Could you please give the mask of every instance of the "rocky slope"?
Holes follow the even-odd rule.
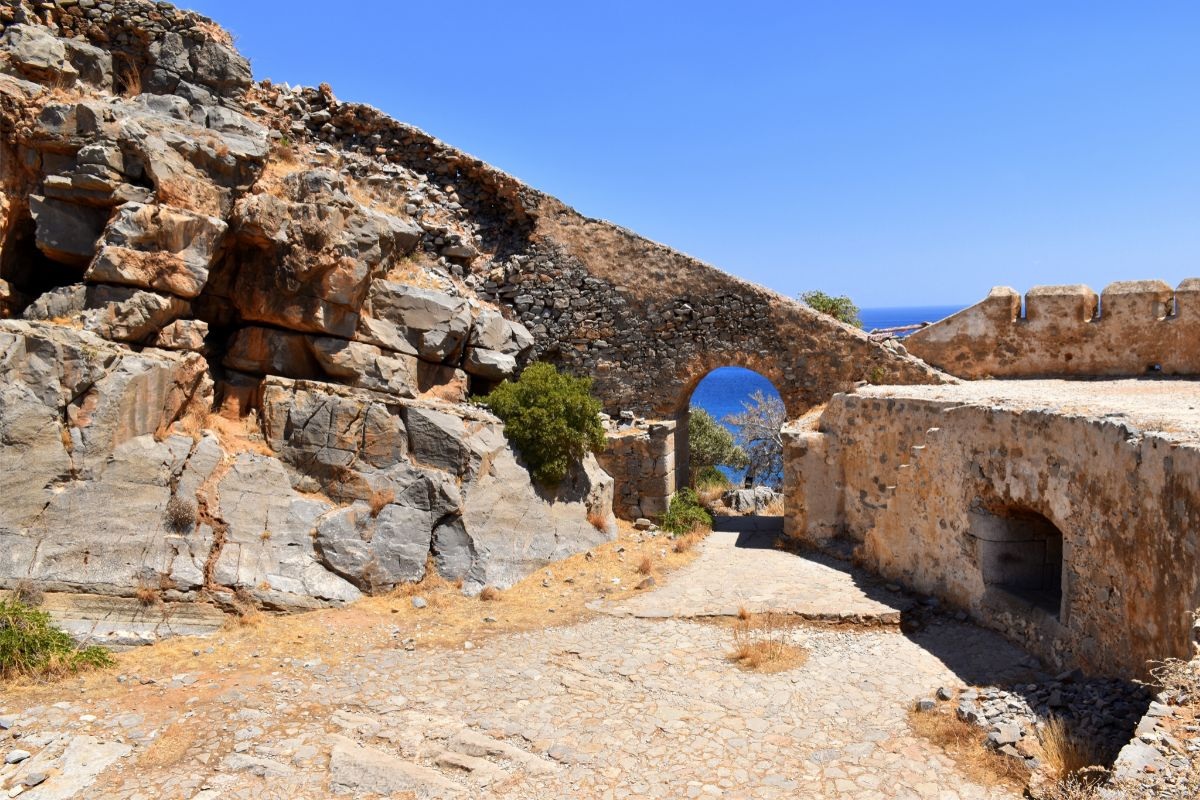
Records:
[[[219,28],[198,15],[135,0],[48,4],[9,3],[0,8],[0,502],[0,586],[91,597],[59,612],[69,625],[111,633],[118,640],[170,631],[176,604],[202,599],[228,609],[249,605],[287,609],[342,602],[421,578],[429,567],[475,591],[487,584],[505,586],[538,566],[612,537],[612,480],[590,458],[552,494],[532,484],[495,418],[464,401],[517,371],[532,353],[534,337],[462,281],[481,235],[447,182],[291,134],[283,92],[251,83],[249,66]]]

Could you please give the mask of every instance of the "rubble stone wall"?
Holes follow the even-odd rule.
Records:
[[[1200,605],[1200,552],[1194,534],[1200,527],[1200,448],[1155,433],[1141,432],[1118,420],[954,402],[837,395],[821,418],[787,429],[786,534],[819,545],[841,536],[857,544],[856,557],[871,570],[963,609],[981,623],[999,629],[1050,662],[1103,674],[1141,676],[1148,660],[1190,656],[1192,611]],[[1051,611],[1001,588],[985,574],[997,521],[1028,515],[1047,519],[1062,536],[1061,603]]]

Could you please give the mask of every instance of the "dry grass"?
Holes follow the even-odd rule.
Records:
[[[744,609],[739,609],[738,619],[733,626],[733,648],[727,657],[744,669],[762,672],[777,672],[799,667],[807,661],[807,653],[803,648],[788,642],[788,632],[792,627],[781,614],[770,612],[758,615],[743,614]]]
[[[1038,738],[1047,772],[1053,778],[1061,783],[1076,778],[1089,768],[1098,767],[1106,760],[1096,747],[1093,742],[1074,735],[1067,724],[1059,717],[1050,717],[1038,732]]]
[[[608,526],[609,517],[598,509],[594,509],[589,511],[587,518],[588,522],[597,530],[602,531],[606,530]]]
[[[675,553],[680,554],[688,553],[708,536],[711,531],[708,527],[697,526],[686,533],[674,538],[672,544],[672,548]]]
[[[370,514],[372,518],[378,517],[383,508],[395,501],[395,491],[390,488],[373,490],[370,496],[369,501]]]
[[[943,749],[969,780],[986,785],[1002,785],[1019,792],[1023,791],[1029,778],[1029,772],[1019,760],[999,753],[988,748],[985,743],[986,733],[980,728],[957,717],[947,704],[925,712],[910,710],[908,717],[910,727],[919,736]]]
[[[638,574],[643,575],[650,575],[653,570],[653,562],[650,556],[646,554],[638,564],[637,569]]]
[[[762,516],[784,516],[785,506],[784,501],[782,496],[779,496],[766,506],[761,513]]]
[[[162,601],[159,588],[140,580],[138,585],[135,589],[135,597],[142,606],[148,607],[160,604]]]
[[[484,586],[478,596],[481,601],[492,602],[501,600],[502,594],[499,589],[492,586]]]
[[[35,583],[27,579],[20,579],[13,587],[10,594],[19,602],[27,606],[34,608],[41,606],[45,598],[43,590]]]
[[[722,498],[725,492],[731,487],[716,483],[709,483],[696,486],[696,490],[698,498],[701,504],[706,507],[711,507]]]

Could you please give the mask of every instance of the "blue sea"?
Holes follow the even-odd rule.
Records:
[[[756,372],[739,367],[722,367],[713,371],[703,378],[694,391],[690,404],[702,408],[723,424],[726,416],[743,410],[743,402],[748,400],[755,391],[762,390],[765,394],[778,396],[778,392],[769,380]],[[895,327],[925,322],[934,322],[959,311],[964,306],[925,306],[917,307],[873,308],[860,310],[860,317],[866,330]],[[736,483],[742,479],[740,472],[721,468]]]

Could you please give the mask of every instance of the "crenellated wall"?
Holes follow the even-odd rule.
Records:
[[[1025,295],[1023,314],[1021,295],[1010,287],[995,287],[983,301],[910,335],[903,342],[911,354],[961,378],[1079,376],[1200,375],[1200,278],[1189,278],[1173,290],[1167,283],[1155,280],[1111,283],[1100,296],[1084,285],[1034,287]]]

